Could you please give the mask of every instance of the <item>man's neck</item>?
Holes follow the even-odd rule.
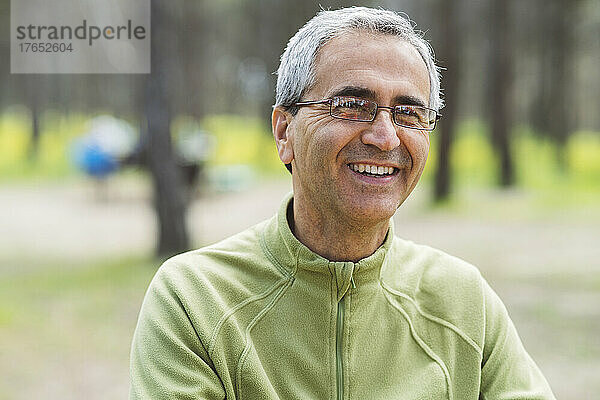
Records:
[[[356,262],[373,254],[385,240],[389,225],[389,220],[381,221],[373,225],[363,224],[356,221],[333,219],[329,216],[319,215],[318,210],[303,207],[302,202],[298,202],[294,198],[293,213],[288,213],[288,221],[293,233],[297,239],[312,251],[331,261],[351,261]]]

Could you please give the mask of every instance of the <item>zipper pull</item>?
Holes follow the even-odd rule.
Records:
[[[356,286],[354,280],[353,275],[351,275],[351,282],[352,288],[356,289]]]

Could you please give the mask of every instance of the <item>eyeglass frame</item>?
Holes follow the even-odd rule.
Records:
[[[381,106],[375,101],[353,96],[334,96],[330,98],[320,100],[297,102],[292,104],[293,107],[298,107],[322,104],[329,104],[329,115],[333,118],[356,122],[372,122],[376,119],[379,109],[386,109],[390,110],[391,118],[394,124],[405,128],[419,130],[430,132],[434,130],[437,124],[437,122],[442,116],[438,111],[424,106],[411,104],[400,104],[392,106]],[[375,104],[376,108],[372,119],[368,120],[360,119],[352,119],[332,115],[333,99],[335,98],[350,98],[369,102]],[[411,126],[402,125],[397,122],[394,112],[397,107],[417,107],[435,112],[435,116],[432,128],[422,128]]]

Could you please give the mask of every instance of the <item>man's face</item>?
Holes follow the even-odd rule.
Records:
[[[336,218],[342,223],[355,222],[362,224],[376,223],[389,219],[414,188],[425,166],[429,148],[429,138],[427,132],[401,127],[393,123],[389,110],[380,109],[374,122],[357,122],[332,118],[329,114],[329,105],[302,106],[296,116],[291,118],[288,129],[291,150],[295,198],[322,218]],[[426,66],[420,55],[412,45],[395,37],[358,32],[352,32],[333,39],[320,49],[315,66],[315,83],[304,96],[302,101],[319,100],[338,95],[347,95],[373,100],[383,107],[401,104],[417,104],[429,106],[429,78]],[[377,177],[354,171],[355,166],[388,167],[388,174]]]

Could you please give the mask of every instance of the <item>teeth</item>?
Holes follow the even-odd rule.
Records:
[[[363,172],[375,175],[384,175],[393,174],[396,168],[392,167],[387,167],[379,166],[364,164],[349,164],[350,169],[359,173],[363,173]]]

